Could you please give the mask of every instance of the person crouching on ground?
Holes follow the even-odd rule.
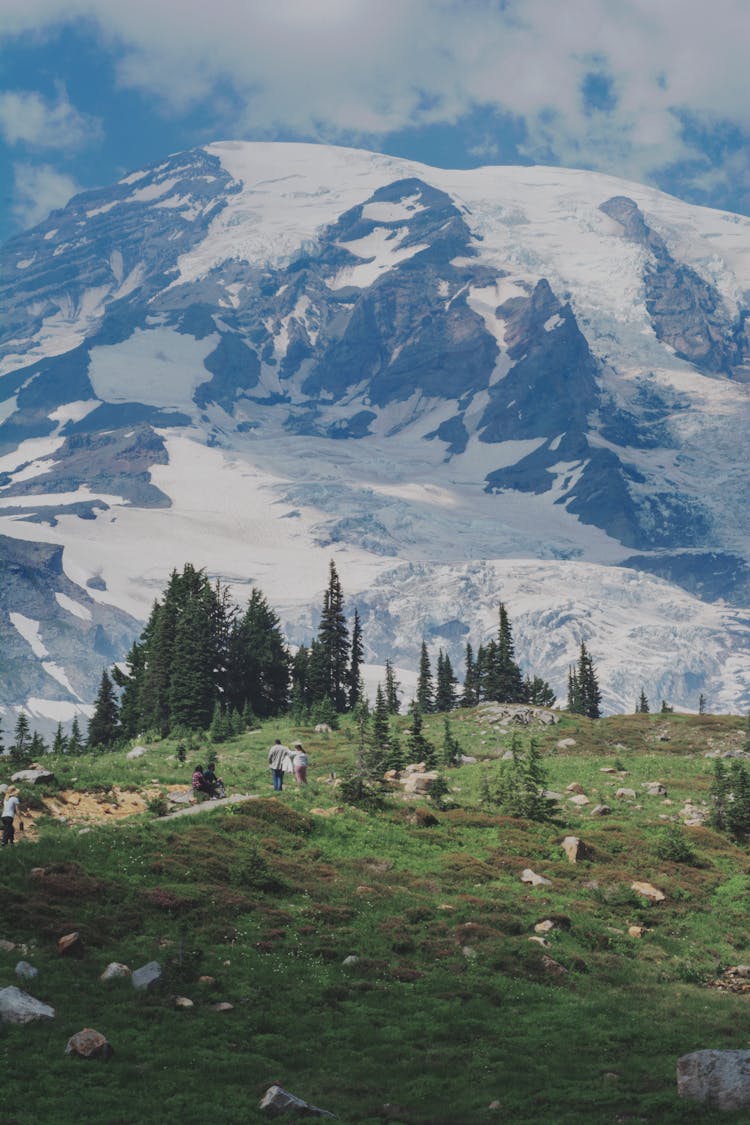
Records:
[[[268,761],[272,774],[273,787],[275,791],[281,791],[283,788],[283,783],[284,771],[288,766],[291,759],[291,752],[289,748],[282,744],[278,737],[270,748],[268,754]]]
[[[198,800],[202,800],[206,797],[211,797],[211,787],[206,781],[202,765],[196,765],[191,781],[191,785],[194,797]]]
[[[307,777],[308,757],[300,741],[293,742],[293,765],[295,778],[298,784],[303,785],[307,785]]]
[[[1,846],[13,845],[15,836],[14,823],[14,818],[18,815],[20,820],[20,804],[18,796],[18,791],[16,787],[12,786],[6,790],[2,811],[2,841]]]

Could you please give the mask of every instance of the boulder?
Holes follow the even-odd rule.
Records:
[[[461,754],[459,759],[461,764],[465,765],[470,764],[475,764],[479,760],[475,757],[470,755]]]
[[[230,1011],[234,1009],[234,1005],[232,1003],[225,1001],[221,1001],[211,1004],[211,1010],[219,1012]]]
[[[667,797],[667,788],[660,782],[649,782],[643,784],[648,796],[656,796]]]
[[[336,1117],[333,1113],[310,1104],[292,1094],[284,1089],[279,1085],[272,1085],[266,1091],[259,1104],[259,1109],[271,1117],[293,1115],[302,1117],[307,1116]]]
[[[134,760],[144,756],[147,752],[147,748],[141,745],[137,745],[125,754],[127,760]]]
[[[38,1000],[16,987],[12,986],[0,989],[0,1020],[8,1024],[24,1025],[37,1020],[54,1018],[55,1010],[50,1006]]]
[[[657,902],[666,900],[666,895],[651,884],[647,882],[636,881],[631,884],[631,888],[635,893],[652,901]]]
[[[424,794],[429,792],[434,782],[439,776],[438,771],[430,771],[428,772],[416,772],[406,774],[402,780],[403,791],[407,795]]]
[[[65,1049],[65,1054],[85,1059],[95,1060],[93,1059],[105,1060],[111,1057],[113,1053],[113,1049],[105,1037],[97,1031],[91,1028],[84,1028],[69,1039]]]
[[[31,785],[35,785],[55,782],[55,776],[51,771],[43,769],[39,767],[18,771],[11,776],[11,782]]]
[[[561,846],[569,862],[575,864],[579,861],[593,859],[593,853],[591,849],[575,836],[567,836],[561,841]]]
[[[634,800],[636,797],[636,792],[631,788],[625,787],[621,787],[616,790],[615,795],[616,799],[629,799]]]
[[[16,944],[6,939],[0,939],[0,952],[13,952],[16,948]]]
[[[556,749],[562,749],[562,750],[574,747],[577,744],[575,739],[571,738],[564,738],[557,741],[555,745]]]
[[[100,981],[105,982],[113,980],[126,978],[131,976],[131,971],[129,967],[124,964],[116,962],[110,962],[100,975]]]
[[[682,1056],[677,1062],[677,1091],[679,1096],[725,1111],[750,1110],[750,1050],[722,1050],[704,1049]]]
[[[160,963],[154,960],[133,971],[131,975],[131,982],[134,988],[139,991],[146,991],[152,988],[158,984],[162,977],[162,971]]]
[[[523,870],[520,878],[522,882],[535,886],[552,886],[551,880],[530,870],[532,869],[527,868]]]
[[[568,799],[570,803],[578,807],[584,807],[590,803],[589,798],[584,794],[576,794]]]
[[[58,952],[62,956],[81,958],[84,954],[84,946],[79,932],[73,932],[59,938],[57,944]]]
[[[332,729],[329,724],[325,723],[320,723],[315,725],[314,730],[315,733],[331,733]]]
[[[534,929],[537,934],[543,935],[552,931],[555,927],[555,922],[550,919],[545,919],[535,924]]]
[[[188,997],[180,996],[175,996],[174,1003],[175,1008],[180,1009],[188,1010],[194,1007],[194,1001]]]
[[[599,804],[591,808],[590,815],[599,817],[609,815],[612,813],[611,807],[604,804]]]
[[[565,791],[569,793],[576,794],[584,794],[584,788],[580,782],[574,781],[567,786]]]
[[[38,976],[38,969],[33,966],[28,962],[24,960],[20,960],[15,967],[15,974],[19,979],[32,980]]]

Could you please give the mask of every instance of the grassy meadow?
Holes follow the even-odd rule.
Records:
[[[750,962],[750,853],[710,827],[683,827],[681,809],[707,801],[713,766],[705,753],[744,745],[745,720],[728,716],[632,715],[593,721],[560,713],[559,724],[535,730],[550,789],[563,794],[555,820],[543,824],[507,816],[483,798],[512,736],[480,708],[450,716],[454,734],[477,763],[443,771],[450,788],[447,809],[394,794],[378,812],[345,805],[331,779],[353,763],[356,732],[344,719],[340,732],[320,733],[276,722],[214,748],[229,793],[258,793],[258,800],[169,821],[148,812],[122,819],[104,816],[89,824],[46,816],[36,821],[37,837],[0,853],[0,938],[28,947],[0,953],[0,987],[17,984],[56,1009],[56,1019],[4,1030],[0,1036],[3,1118],[6,1125],[195,1122],[242,1125],[264,1120],[257,1103],[273,1081],[335,1114],[344,1125],[477,1125],[481,1123],[728,1122],[747,1120],[745,1115],[714,1112],[676,1098],[675,1066],[679,1055],[701,1048],[750,1048],[750,995],[717,987],[726,968]],[[114,786],[154,797],[171,786],[188,786],[194,763],[208,758],[208,744],[195,745],[182,764],[169,740],[151,744],[145,756],[128,762],[124,752],[49,758],[56,785],[21,794],[36,805],[59,790],[108,796]],[[288,744],[299,737],[310,754],[309,785],[302,791],[287,779],[282,795],[273,795],[265,752],[276,735]],[[154,993],[137,993],[127,979],[103,984],[98,975],[111,960],[136,968],[154,958],[164,966],[164,981]],[[108,1062],[83,1062],[63,1055],[67,1039],[85,1026],[105,1033],[116,1053]],[[75,929],[82,935],[86,953],[80,960],[60,957],[56,939]],[[591,858],[572,864],[560,847],[566,835],[579,836]],[[633,880],[649,881],[667,897],[657,904],[631,890]],[[13,973],[20,956],[39,969],[39,977],[25,985]],[[428,715],[425,733],[440,746],[443,718]],[[578,809],[565,788],[577,782],[591,803]],[[549,887],[521,883],[525,867],[550,879]],[[555,923],[539,944],[533,927],[545,919]],[[667,796],[646,796],[646,783],[664,784]],[[614,798],[620,785],[636,790],[636,800]],[[612,814],[592,818],[591,807],[607,803]],[[190,997],[195,1007],[176,1009],[175,996]],[[15,768],[1,762],[0,781]]]

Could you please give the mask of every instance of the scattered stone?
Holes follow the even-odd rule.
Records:
[[[105,982],[112,980],[126,978],[131,976],[131,970],[127,965],[116,962],[110,962],[100,975],[100,981]]]
[[[750,1050],[719,1050],[705,1049],[682,1056],[677,1062],[677,1091],[679,1096],[727,1111],[744,1110],[750,1109]]]
[[[335,807],[319,808],[314,808],[310,809],[310,814],[324,817],[330,817],[341,813],[345,810],[340,806],[333,806]]]
[[[509,761],[514,759],[514,754],[512,750],[508,749],[502,754],[501,761]]]
[[[175,791],[167,794],[167,801],[172,804],[183,805],[188,805],[192,803],[193,799],[192,790],[184,790],[180,791]]]
[[[50,1006],[38,1000],[16,987],[12,986],[0,989],[0,1020],[8,1024],[24,1025],[37,1020],[47,1018],[54,1018],[55,1010]]]
[[[461,948],[461,951],[464,957],[470,960],[476,959],[477,955],[476,949],[467,945]]]
[[[666,895],[651,884],[647,882],[636,881],[631,884],[631,888],[635,893],[652,901],[657,902],[666,900]]]
[[[636,799],[636,792],[632,788],[622,787],[616,790],[615,795],[616,799]]]
[[[28,769],[19,771],[11,775],[11,782],[32,785],[56,782],[55,775],[50,771],[37,766]]]
[[[61,937],[57,943],[58,952],[63,956],[81,958],[84,954],[84,946],[79,932],[73,932]]]
[[[667,797],[667,788],[660,782],[648,782],[643,784],[643,786],[646,790],[647,795],[652,796],[656,796]]]
[[[566,786],[566,792],[570,793],[579,794],[584,794],[584,788],[580,782],[575,781]]]
[[[114,1053],[113,1049],[105,1037],[96,1030],[89,1028],[84,1028],[69,1039],[64,1053],[86,1059],[98,1059],[105,1060],[111,1057]]]
[[[607,767],[601,767],[599,772],[610,774],[614,774],[619,771],[615,767],[609,766]]]
[[[593,853],[591,849],[575,836],[566,836],[561,843],[562,848],[566,855],[569,862],[575,864],[580,861],[593,858]]]
[[[564,800],[564,794],[552,790],[546,789],[542,791],[542,795],[549,800],[560,801]]]
[[[434,782],[439,776],[438,771],[408,772],[408,768],[401,782],[405,795],[409,795],[424,794],[429,792]]]
[[[309,1116],[336,1117],[333,1113],[310,1104],[292,1094],[284,1089],[279,1085],[272,1085],[266,1092],[259,1104],[260,1110],[272,1117],[293,1114],[300,1116]]]
[[[555,745],[556,749],[564,749],[571,748],[577,745],[576,740],[572,738],[564,738],[557,741]]]
[[[534,872],[533,870],[527,868],[523,870],[520,878],[522,882],[530,884],[534,886],[551,886],[552,882],[547,878]]]
[[[202,986],[208,987],[212,987],[216,985],[216,978],[211,975],[206,974],[199,976],[198,981]]]
[[[570,803],[578,807],[584,807],[590,803],[589,799],[586,795],[582,794],[577,794],[569,798],[569,803]]]
[[[130,760],[134,760],[144,756],[147,752],[147,748],[141,745],[138,745],[126,753],[126,759]]]
[[[225,1002],[217,1002],[211,1005],[211,1010],[219,1012],[229,1011],[234,1009],[234,1005],[232,1003],[224,1001]]]
[[[459,760],[461,764],[466,765],[471,764],[475,764],[478,760],[475,756],[461,754]]]
[[[38,969],[25,960],[20,960],[15,967],[15,974],[19,979],[32,980],[38,976]]]
[[[558,962],[545,953],[542,958],[542,964],[546,971],[552,975],[560,977],[567,974],[567,969]]]
[[[162,976],[162,971],[160,962],[153,960],[133,971],[131,975],[131,982],[134,988],[139,991],[146,991],[158,984]]]
[[[693,827],[701,827],[706,821],[709,815],[709,811],[707,807],[696,806],[692,802],[688,801],[682,809],[679,814],[686,826]]]
[[[537,934],[545,934],[550,932],[555,929],[555,924],[551,919],[546,919],[535,924],[534,929]]]
[[[502,1104],[499,1100],[495,1099],[487,1107],[489,1111],[496,1111],[502,1109]]]
[[[192,999],[178,995],[174,1000],[174,1006],[178,1009],[190,1009],[194,1007],[194,1003]]]
[[[647,932],[647,927],[640,925],[631,925],[628,929],[628,935],[634,938],[642,938]]]
[[[530,935],[528,938],[529,941],[540,945],[543,947],[548,948],[550,943],[543,936],[535,935]]]
[[[720,978],[711,982],[711,986],[722,991],[727,991],[735,993],[746,993],[750,991],[750,966],[744,965],[728,967]]]
[[[330,733],[332,729],[329,724],[325,723],[320,723],[314,726],[314,733]]]
[[[357,955],[349,955],[343,960],[342,964],[345,966],[350,966],[354,965],[358,963],[360,959]]]
[[[605,804],[599,804],[590,809],[590,815],[598,817],[610,815],[612,811],[611,807]]]
[[[0,952],[13,952],[16,948],[15,943],[5,939],[0,939]]]

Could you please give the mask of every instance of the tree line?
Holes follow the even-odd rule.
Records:
[[[366,702],[361,672],[364,658],[364,637],[358,611],[347,619],[343,588],[332,560],[315,637],[292,652],[283,635],[279,618],[259,589],[254,588],[244,610],[232,601],[229,588],[190,564],[171,574],[162,596],[156,599],[142,632],[121,663],[103,673],[85,740],[76,722],[67,737],[59,726],[52,750],[74,752],[84,748],[108,748],[137,737],[181,737],[190,732],[209,731],[216,742],[251,728],[259,720],[287,715],[298,721],[326,722],[334,728],[341,714],[354,713]],[[422,642],[413,710],[420,714],[443,713],[487,701],[553,706],[556,698],[548,682],[538,675],[524,674],[515,656],[512,628],[505,606],[500,603],[496,635],[475,650],[466,644],[463,682],[460,686],[447,651],[439,650],[434,671],[426,643]],[[568,710],[598,718],[600,697],[594,664],[583,643],[578,663],[569,673]],[[391,661],[386,659],[383,684],[378,684],[373,715],[399,713],[403,694]],[[36,756],[49,749],[37,733],[28,731],[28,719],[22,712],[13,749],[17,756]]]

